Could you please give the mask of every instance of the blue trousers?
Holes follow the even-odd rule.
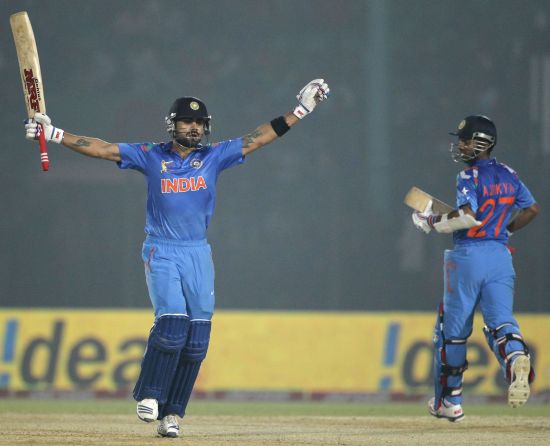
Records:
[[[142,255],[145,266],[146,280],[155,315],[155,322],[151,331],[141,366],[141,371],[134,390],[134,398],[138,401],[147,398],[157,399],[159,406],[159,418],[172,414],[183,416],[202,363],[207,353],[210,338],[211,324],[215,300],[214,287],[214,270],[210,246],[204,240],[186,242],[170,241],[148,237],[143,245]]]
[[[513,334],[521,337],[518,324],[513,315],[513,298],[515,275],[510,252],[504,244],[493,241],[482,241],[444,251],[444,294],[434,332],[434,372],[436,407],[443,397],[454,404],[460,404],[462,400],[462,374],[467,367],[466,354],[466,341],[472,332],[474,313],[478,306],[484,319],[489,335],[487,339],[505,373],[507,365],[506,356],[513,352],[524,352],[525,348],[523,342],[511,339],[502,345],[497,345],[497,338],[502,339]]]
[[[211,247],[205,240],[197,241],[179,241],[158,239],[148,236],[143,245],[142,253],[145,269],[146,280],[156,319],[165,314],[187,315],[191,321],[196,320],[211,320],[215,304],[214,283],[214,267],[212,257]]]

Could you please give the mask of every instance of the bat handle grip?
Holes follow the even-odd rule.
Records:
[[[41,130],[39,134],[39,143],[41,162],[42,170],[44,171],[48,171],[49,169],[49,160],[47,151],[47,147],[43,128],[40,124]]]

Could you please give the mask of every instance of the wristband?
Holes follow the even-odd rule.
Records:
[[[280,137],[290,130],[290,128],[286,122],[285,118],[282,116],[280,116],[270,121],[271,126],[279,138]]]

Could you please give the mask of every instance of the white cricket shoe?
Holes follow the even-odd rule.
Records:
[[[179,427],[178,422],[175,415],[167,415],[161,419],[160,423],[157,429],[158,434],[163,437],[167,437],[174,438],[178,437],[179,433]]]
[[[428,405],[429,411],[432,416],[439,418],[444,418],[452,422],[458,422],[462,421],[465,417],[463,410],[460,404],[454,405],[450,403],[443,399],[441,406],[437,410],[433,407],[435,407],[435,398],[433,397],[429,400]]]
[[[508,389],[508,403],[513,409],[524,405],[530,396],[529,377],[531,366],[529,357],[525,355],[521,355],[514,361],[511,367],[511,383]]]
[[[158,417],[158,403],[156,399],[143,399],[137,403],[137,414],[139,419],[146,422],[151,422],[155,421]]]

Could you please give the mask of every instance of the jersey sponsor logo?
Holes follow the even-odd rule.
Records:
[[[197,191],[201,189],[207,189],[206,182],[202,176],[198,176],[196,179],[195,177],[187,178],[161,179],[161,193],[181,193],[191,191]]]
[[[493,183],[495,184],[483,185],[483,197],[489,196],[504,195],[511,195],[515,194],[515,189],[513,183]]]
[[[163,173],[168,172],[168,168],[167,165],[168,165],[174,162],[173,161],[169,161],[161,160],[161,173]]]
[[[195,158],[190,161],[190,166],[194,168],[194,169],[198,169],[202,167],[203,163],[203,161],[198,158]]]

